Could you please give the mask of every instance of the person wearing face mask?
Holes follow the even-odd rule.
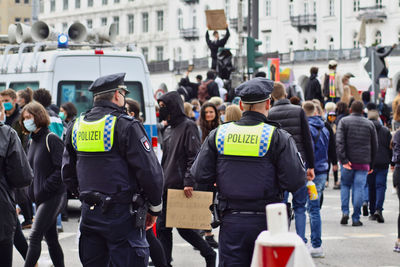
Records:
[[[89,87],[89,91],[93,93],[94,99],[94,107],[69,124],[66,136],[66,148],[64,152],[62,168],[62,176],[70,191],[82,200],[82,215],[80,225],[79,252],[81,262],[83,266],[107,266],[111,265],[115,267],[132,266],[144,267],[148,265],[149,249],[145,231],[152,228],[162,208],[162,196],[163,176],[161,167],[148,139],[144,128],[139,121],[126,114],[126,96],[129,92],[124,84],[125,72],[101,77],[95,80]]]
[[[163,199],[163,210],[162,214],[157,222],[157,235],[164,247],[167,259],[168,266],[171,266],[172,256],[172,228],[166,227],[166,215],[167,195],[168,189],[183,189],[186,197],[191,198],[195,183],[190,173],[190,168],[194,160],[201,145],[199,131],[195,123],[185,115],[183,101],[178,92],[172,91],[161,96],[158,101],[160,107],[159,118],[161,121],[166,120],[169,126],[165,129],[163,136],[163,153],[161,163],[164,171],[165,181]],[[190,229],[177,228],[178,233],[188,242],[194,247],[197,248],[205,259],[207,267],[215,267],[216,254],[210,246],[200,235],[197,231]]]
[[[21,114],[20,123],[24,131],[30,134],[32,142],[30,144],[28,152],[28,157],[29,163],[34,172],[33,182],[30,186],[29,191],[30,197],[36,204],[37,209],[29,240],[29,245],[25,261],[25,267],[33,267],[37,262],[41,253],[41,243],[44,236],[49,249],[50,256],[53,262],[54,266],[60,267],[64,266],[64,255],[58,240],[56,222],[57,216],[64,207],[66,203],[65,187],[62,181],[61,174],[61,164],[64,145],[61,139],[57,136],[49,131],[50,119],[44,107],[37,102],[31,102],[24,107]]]
[[[67,103],[63,103],[60,108],[59,117],[68,124],[71,121],[75,118],[77,114],[77,110],[74,104],[70,102],[65,102]]]
[[[274,86],[274,81],[259,77],[250,80],[240,85],[234,92],[240,97],[240,108],[245,111],[240,121],[223,124],[211,132],[205,140],[197,157],[191,168],[191,174],[198,184],[217,185],[219,203],[218,208],[222,216],[219,237],[219,266],[250,266],[255,242],[258,235],[267,228],[265,209],[266,204],[283,202],[283,190],[293,192],[305,185],[305,171],[303,162],[293,139],[286,131],[279,129],[279,125],[267,119],[270,106],[270,95]]]
[[[3,105],[0,102],[0,201],[1,205],[0,214],[0,229],[5,230],[0,232],[0,265],[6,267],[11,267],[13,258],[13,241],[18,240],[18,235],[22,238],[25,245],[27,248],[27,243],[22,233],[21,227],[18,223],[18,218],[15,209],[16,205],[14,195],[14,189],[21,188],[27,186],[32,182],[33,174],[26,157],[25,153],[16,133],[12,128],[4,124],[6,118]],[[25,247],[24,252],[18,249],[24,258],[26,254],[26,249]]]

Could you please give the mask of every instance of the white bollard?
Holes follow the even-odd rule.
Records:
[[[296,234],[288,231],[288,220],[286,206],[285,204],[280,203],[278,204],[271,204],[266,206],[268,231],[261,232],[256,241],[252,260],[251,267],[302,267],[304,266],[311,267],[315,266],[311,257],[302,239]]]

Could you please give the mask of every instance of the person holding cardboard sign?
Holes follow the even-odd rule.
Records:
[[[211,132],[205,141],[191,169],[192,175],[199,184],[216,184],[218,192],[218,207],[221,223],[219,235],[219,266],[250,266],[255,241],[258,235],[267,228],[265,206],[272,203],[281,203],[283,199],[283,191],[295,192],[305,184],[305,170],[303,162],[293,139],[287,132],[280,129],[278,124],[267,120],[268,112],[270,108],[270,95],[273,89],[274,82],[265,78],[258,77],[241,84],[235,91],[236,95],[241,97],[240,108],[245,111],[240,121],[223,124]]]
[[[206,41],[209,48],[211,52],[212,64],[212,65],[211,69],[216,70],[217,66],[217,60],[218,52],[219,48],[223,48],[228,40],[230,36],[229,30],[228,28],[228,24],[226,24],[226,33],[224,37],[220,40],[218,31],[216,29],[213,33],[214,40],[212,42],[210,39],[208,31],[206,33]]]

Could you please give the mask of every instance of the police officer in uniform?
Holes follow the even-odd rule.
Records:
[[[128,92],[124,82],[125,72],[98,78],[89,88],[94,97],[94,104],[93,108],[69,124],[66,136],[66,146],[63,157],[62,173],[64,181],[72,192],[78,196],[82,202],[82,217],[80,226],[79,255],[83,266],[111,266],[115,267],[138,266],[147,266],[149,253],[145,230],[151,228],[162,209],[162,196],[163,180],[162,169],[152,149],[145,131],[140,122],[125,114],[125,96]]]
[[[265,206],[272,203],[279,203],[283,201],[283,194],[285,190],[293,192],[305,184],[305,171],[303,162],[292,137],[286,131],[279,129],[278,125],[266,119],[270,108],[270,100],[269,96],[273,89],[273,81],[263,78],[255,78],[240,85],[235,91],[236,95],[241,97],[240,108],[245,111],[242,118],[237,122],[226,123],[211,132],[205,141],[190,171],[198,183],[217,185],[219,203],[218,208],[222,217],[219,238],[219,244],[220,266],[236,267],[241,266],[250,266],[255,241],[259,233],[267,228]]]

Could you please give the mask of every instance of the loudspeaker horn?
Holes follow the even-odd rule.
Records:
[[[115,41],[117,33],[117,27],[116,23],[111,23],[111,24],[97,28],[96,27],[93,31],[96,37],[99,42],[107,41],[112,43],[113,42]]]
[[[69,39],[75,42],[81,42],[86,40],[88,36],[88,32],[87,28],[83,24],[79,22],[75,22],[69,27],[68,32]]]
[[[8,28],[8,41],[10,44],[14,44],[17,43],[16,38],[16,30],[17,26],[14,24],[10,24]]]
[[[31,27],[25,24],[21,23],[17,23],[16,28],[16,39],[17,43],[27,43],[32,42],[31,29]]]
[[[51,27],[46,23],[43,21],[38,21],[34,23],[31,29],[31,33],[32,37],[35,41],[42,41],[47,40],[56,41],[58,37],[59,33],[57,32]]]

